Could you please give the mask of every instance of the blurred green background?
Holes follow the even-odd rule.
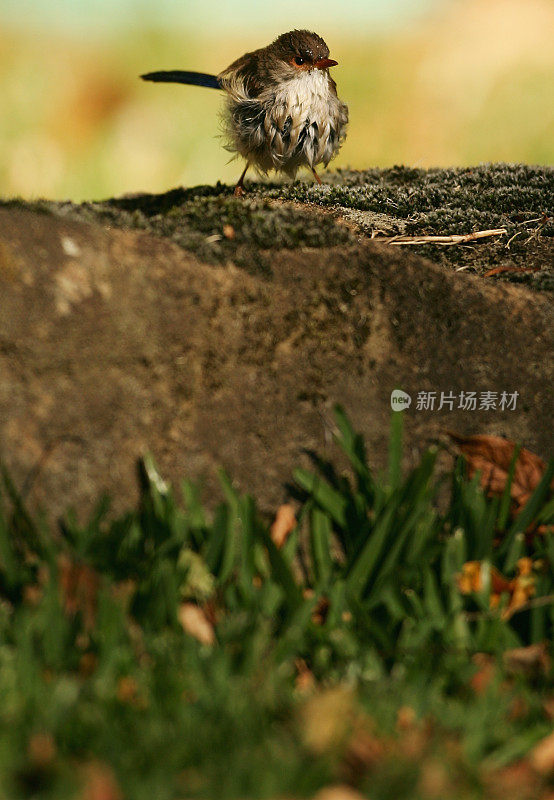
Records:
[[[417,166],[462,165],[499,160],[546,164],[554,162],[554,0],[283,0],[270,6],[251,0],[231,0],[227,2],[167,0],[0,0],[0,194],[7,196],[94,199],[131,192],[164,190],[177,185],[235,181],[242,167],[221,147],[219,113],[223,99],[219,92],[193,87],[147,84],[137,79],[140,73],[156,69],[183,68],[217,73],[241,53],[269,43],[278,34],[298,26],[314,29],[324,37],[339,65],[333,71],[341,97],[349,104],[351,120],[347,141],[333,165],[357,168],[405,163]]]

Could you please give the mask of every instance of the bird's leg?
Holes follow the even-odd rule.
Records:
[[[243,183],[247,171],[249,166],[248,161],[235,187],[234,192],[234,197],[243,197],[245,192]]]
[[[315,179],[319,185],[322,185],[322,182],[320,178],[315,169],[316,168],[312,168],[312,172]]]

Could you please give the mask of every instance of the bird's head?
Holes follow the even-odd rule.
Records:
[[[337,62],[329,58],[329,48],[323,39],[315,33],[304,30],[295,30],[281,35],[270,45],[266,49],[267,57],[273,61],[276,69],[280,72],[282,77],[292,78],[300,73],[311,71],[315,69],[326,70],[333,66],[337,65]]]

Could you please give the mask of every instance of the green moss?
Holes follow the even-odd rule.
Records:
[[[451,247],[424,245],[409,249],[452,268],[462,268],[481,273],[498,265],[537,271],[505,273],[508,279],[543,289],[554,289],[554,170],[547,167],[501,164],[487,164],[476,167],[426,170],[400,166],[354,172],[345,170],[327,174],[323,185],[300,182],[278,184],[250,183],[247,198],[239,201],[232,196],[232,188],[221,184],[173,190],[161,195],[141,195],[79,205],[41,202],[29,207],[92,222],[108,223],[114,227],[143,229],[168,238],[207,262],[222,263],[230,260],[248,270],[270,274],[270,260],[266,251],[283,248],[324,247],[355,242],[355,236],[343,225],[337,224],[333,216],[346,216],[365,233],[384,228],[389,233],[440,235],[461,234],[502,227],[507,233],[497,238]],[[314,214],[314,207],[330,208],[331,214]],[[24,208],[20,200],[3,204]]]
[[[411,251],[451,267],[468,269],[481,274],[490,269],[499,266],[537,271],[533,272],[508,272],[500,278],[524,284],[540,290],[554,289],[554,170],[548,167],[502,164],[485,164],[472,168],[435,169],[425,170],[399,166],[384,170],[340,171],[328,176],[324,186],[295,184],[287,187],[270,187],[268,194],[286,199],[349,210],[349,217],[359,223],[366,233],[384,225],[371,222],[371,216],[364,225],[350,210],[374,213],[387,220],[387,232],[394,235],[400,231],[410,235],[445,235],[470,233],[474,231],[504,228],[507,232],[500,237],[452,247],[426,245],[409,247]]]
[[[321,214],[314,218],[314,211],[276,203],[257,194],[241,201],[229,195],[229,188],[219,184],[215,187],[200,187],[196,190],[176,189],[162,195],[142,195],[138,197],[115,199],[97,203],[71,204],[50,204],[51,211],[76,219],[106,224],[125,229],[141,229],[169,239],[207,262],[224,263],[229,260],[252,272],[270,274],[270,261],[265,252],[273,249],[307,247],[323,247],[352,242],[355,238],[348,228],[337,223],[330,214]]]

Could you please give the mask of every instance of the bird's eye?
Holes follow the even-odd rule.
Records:
[[[300,56],[296,56],[294,59],[294,63],[296,66],[300,66],[304,64],[305,63],[305,59]]]

